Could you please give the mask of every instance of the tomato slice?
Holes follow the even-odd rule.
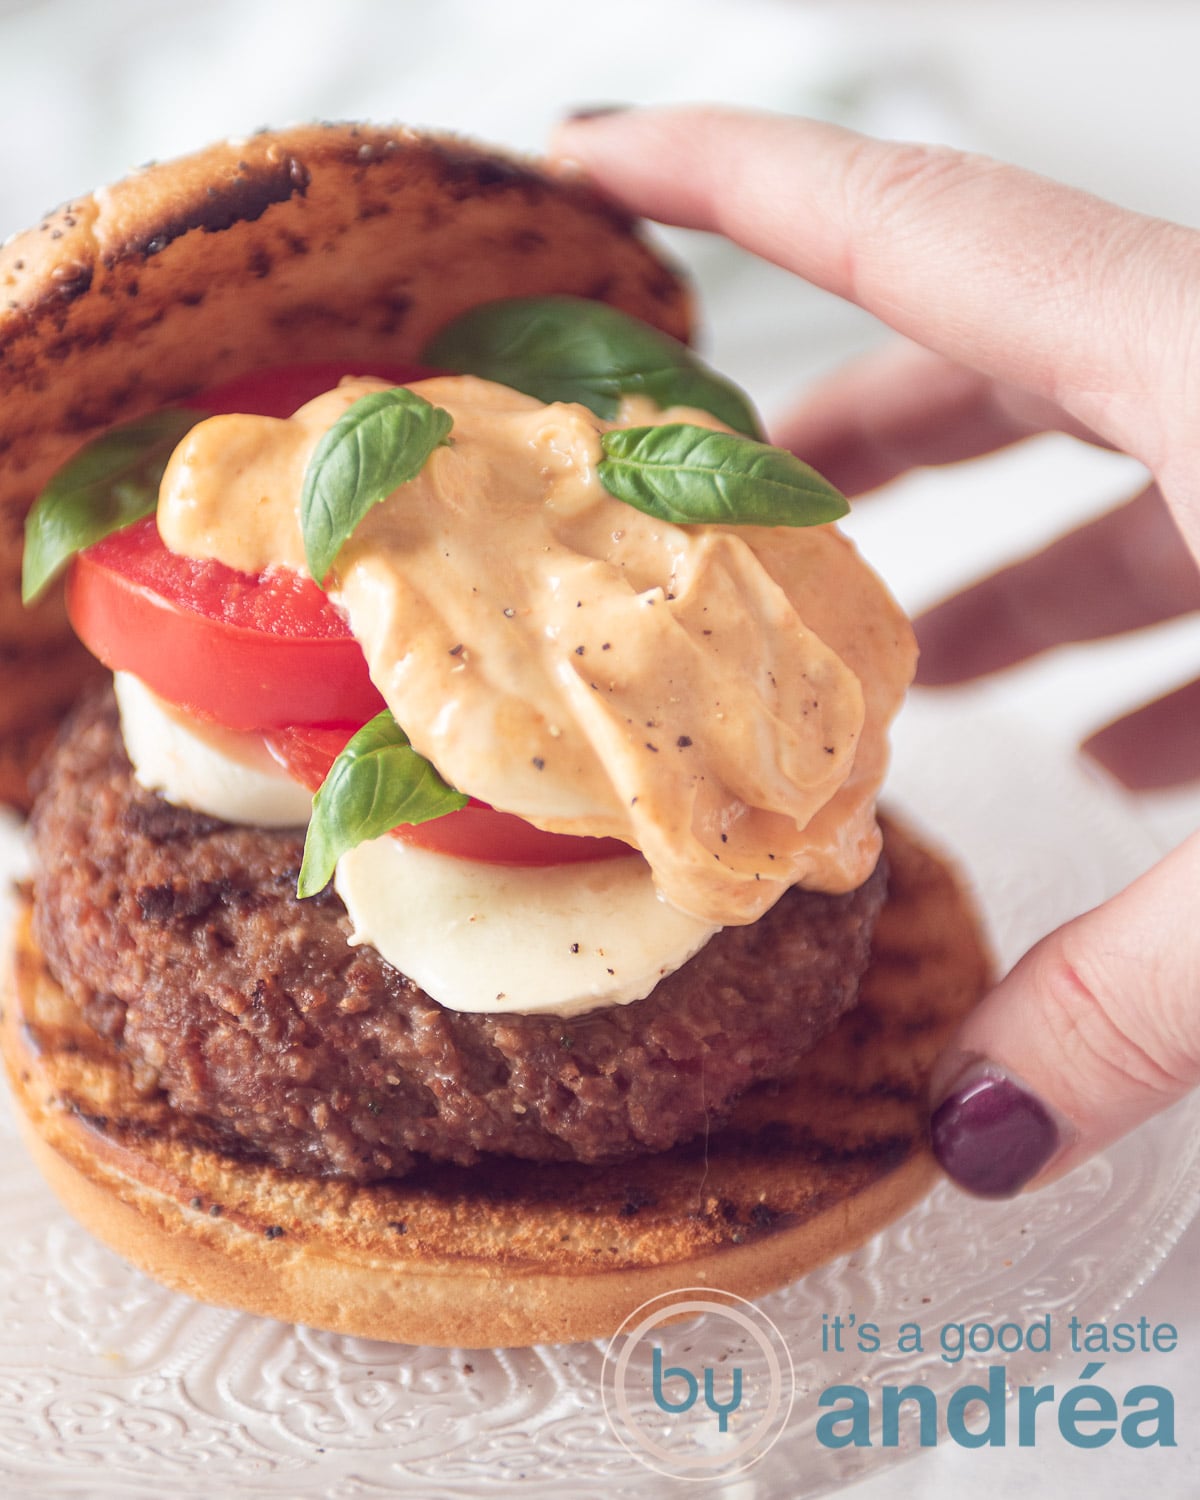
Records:
[[[236,729],[276,728],[291,724],[363,723],[384,707],[370,680],[362,653],[342,616],[313,581],[281,566],[253,576],[214,562],[182,558],[165,549],[151,517],[100,541],[76,556],[67,578],[67,607],[74,628],[86,646],[109,668],[133,672],[160,696],[194,714]],[[437,373],[421,365],[371,360],[341,360],[264,369],[243,375],[190,398],[186,405],[209,415],[236,411],[284,418],[349,375],[374,375],[402,385]]]
[[[540,867],[599,860],[630,855],[631,847],[617,839],[558,834],[541,830],[512,814],[501,812],[474,798],[465,808],[421,824],[397,826],[391,833],[404,841],[426,849],[482,863],[529,867]],[[297,780],[314,792],[320,787],[331,765],[357,728],[348,724],[337,728],[290,728],[264,736],[269,749]]]
[[[345,376],[374,376],[402,386],[441,373],[421,364],[368,360],[326,361],[267,368],[241,375],[189,398],[182,404],[209,414],[244,413],[287,418],[309,401],[335,387]]]
[[[341,614],[312,580],[281,566],[254,577],[212,561],[189,560],[167,551],[150,516],[93,544],[74,559],[67,577],[66,600],[70,621],[86,647],[111,669],[132,672],[160,696],[194,714],[240,730],[367,720],[385,706],[370,679],[362,651]]]

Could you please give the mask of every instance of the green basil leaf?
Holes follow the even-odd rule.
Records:
[[[156,509],[159,485],[170,455],[184,434],[205,417],[203,412],[181,408],[166,408],[111,429],[85,446],[57,471],[40,494],[26,520],[22,575],[23,603],[33,604],[77,552]]]
[[[416,752],[387,709],[360,728],[338,756],[315,797],[296,892],[302,898],[319,893],[331,880],[338,859],[347,851],[402,824],[418,824],[463,808],[470,799],[446,785],[430,762]]]
[[[605,456],[596,469],[602,484],[614,496],[651,515],[677,524],[708,523],[774,526],[812,526],[835,521],[849,512],[844,497],[806,464],[784,449],[689,424],[666,424],[662,426],[620,429],[602,434],[601,443]]]
[[[661,407],[685,405],[708,411],[731,428],[756,438],[762,433],[749,399],[733,384],[715,373],[681,343],[604,303],[568,296],[498,300],[469,310],[440,331],[423,350],[422,360],[432,366],[487,378],[547,402],[578,402],[606,421],[616,418],[622,395],[647,394]]]
[[[369,394],[352,404],[319,442],[306,469],[301,496],[301,524],[308,566],[316,582],[323,584],[341,548],[370,509],[418,473],[434,450],[447,443],[453,417],[404,386]]]

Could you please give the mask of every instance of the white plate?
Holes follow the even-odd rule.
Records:
[[[115,1497],[352,1497],[407,1493],[431,1500],[485,1495],[642,1497],[664,1494],[664,1481],[620,1447],[605,1421],[601,1399],[602,1344],[517,1351],[446,1351],[400,1347],[335,1336],[208,1308],[163,1290],[105,1250],[61,1212],[24,1156],[5,1110],[0,1129],[8,1160],[0,1241],[0,1470],[8,1494]],[[978,1204],[944,1187],[860,1250],[761,1303],[787,1337],[796,1369],[796,1400],[787,1429],[763,1461],[738,1481],[690,1484],[685,1493],[803,1500],[898,1459],[895,1449],[823,1449],[815,1439],[816,1395],[834,1380],[866,1385],[921,1380],[944,1393],[964,1378],[934,1347],[924,1355],[821,1358],[816,1335],[823,1314],[851,1308],[884,1328],[1071,1311],[1087,1321],[1107,1316],[1153,1273],[1200,1203],[1200,1097],[1194,1098],[1051,1189],[1011,1204]],[[899,733],[891,798],[955,851],[980,892],[998,955],[1006,965],[1049,926],[1112,892],[1151,862],[1156,850],[1118,794],[1085,776],[1038,736],[1007,720],[917,696]],[[722,1358],[722,1332],[701,1319],[689,1344],[701,1364]],[[1047,1357],[1018,1354],[1007,1359],[1010,1384],[1027,1382]],[[0,851],[8,874],[20,858],[11,839]]]

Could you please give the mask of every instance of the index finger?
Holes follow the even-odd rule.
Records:
[[[1200,234],[1127,211],[1019,169],[944,148],[880,142],[823,122],[715,108],[626,110],[575,121],[560,128],[553,149],[581,165],[599,187],[636,213],[681,226],[718,231],[754,252],[867,309],[896,329],[950,359],[1058,403],[1089,428],[1160,471],[1173,433],[1188,434],[1190,306],[1200,299],[1194,270]]]

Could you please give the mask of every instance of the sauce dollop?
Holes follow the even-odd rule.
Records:
[[[341,551],[328,587],[364,650],[373,681],[418,750],[457,788],[551,831],[621,838],[643,853],[662,898],[683,912],[716,925],[751,923],[794,883],[834,892],[854,889],[870,874],[880,851],[873,804],[886,764],[886,729],[912,677],[916,651],[908,622],[877,578],[835,527],[678,526],[650,517],[611,496],[599,481],[600,435],[610,427],[671,420],[721,427],[710,415],[684,408],[662,413],[631,400],[612,424],[576,404],[547,404],[478,378],[446,376],[415,383],[413,389],[454,416],[451,445],[434,451],[419,475],[370,511]],[[164,475],[157,524],[171,550],[254,572],[278,563],[304,569],[298,505],[304,470],[321,436],[353,402],[386,382],[350,379],[285,419],[225,414],[201,423],[183,439]]]

